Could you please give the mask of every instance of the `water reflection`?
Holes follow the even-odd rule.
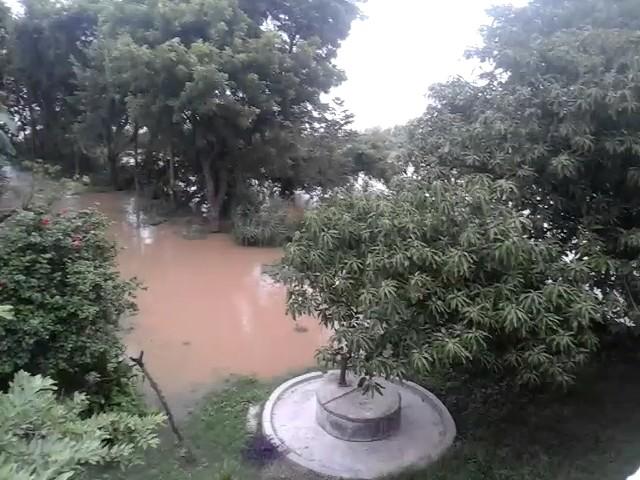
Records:
[[[202,240],[185,240],[180,234],[180,227],[175,225],[148,226],[134,199],[126,195],[109,193],[86,195],[77,200],[79,206],[94,205],[114,221],[112,231],[122,248],[118,261],[123,275],[138,277],[147,288],[138,295],[139,314],[133,319],[133,329],[127,334],[126,341],[132,354],[144,350],[149,369],[163,387],[169,399],[176,405],[188,405],[208,386],[230,374],[240,374],[270,377],[312,365],[314,353],[326,336],[312,319],[302,319],[301,323],[309,330],[305,333],[295,332],[293,322],[285,313],[285,291],[261,274],[263,264],[275,263],[281,254],[279,249],[250,249],[237,246],[227,235],[215,235]]]

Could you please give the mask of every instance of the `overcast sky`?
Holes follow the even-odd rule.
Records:
[[[518,6],[526,4],[528,0],[368,0],[363,9],[367,18],[354,24],[350,37],[345,41],[339,55],[339,65],[347,73],[348,81],[335,90],[335,95],[344,99],[347,108],[355,114],[357,128],[367,128],[377,126],[388,127],[403,123],[421,114],[426,105],[425,94],[430,84],[442,81],[456,74],[471,75],[478,68],[463,58],[464,50],[480,42],[479,28],[489,20],[484,11],[492,5],[509,3]]]

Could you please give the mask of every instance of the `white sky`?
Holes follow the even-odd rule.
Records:
[[[355,127],[362,129],[377,126],[388,127],[403,123],[422,114],[427,104],[425,95],[429,86],[458,74],[466,76],[472,75],[477,67],[463,58],[464,50],[480,43],[479,28],[489,21],[484,11],[492,5],[509,3],[518,6],[526,4],[528,0],[370,0],[362,7],[367,18],[354,24],[350,36],[344,43],[339,54],[338,63],[348,76],[348,80],[334,91],[334,95],[344,99],[346,107],[355,114]]]

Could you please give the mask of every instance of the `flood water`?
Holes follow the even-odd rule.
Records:
[[[130,354],[135,355],[143,350],[146,365],[162,388],[170,403],[180,411],[188,409],[206,392],[230,374],[249,375],[265,378],[281,375],[313,365],[315,352],[326,336],[314,320],[308,318],[299,320],[299,328],[285,312],[285,291],[262,274],[262,265],[275,263],[281,255],[281,250],[238,247],[228,235],[212,235],[202,240],[188,240],[182,237],[180,225],[166,224],[155,227],[144,225],[144,217],[137,211],[135,199],[124,193],[86,194],[74,200],[80,207],[95,206],[113,221],[112,232],[120,247],[119,266],[123,277],[137,277],[147,289],[138,294],[139,313],[132,318],[131,326],[125,338]]]

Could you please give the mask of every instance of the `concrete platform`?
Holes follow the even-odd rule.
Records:
[[[289,460],[315,472],[340,478],[361,479],[373,479],[397,473],[407,469],[426,466],[440,457],[453,442],[456,432],[455,424],[448,411],[433,394],[413,383],[394,384],[401,398],[400,423],[399,431],[389,437],[377,441],[365,442],[345,441],[327,433],[316,421],[316,411],[318,404],[316,393],[323,382],[324,374],[317,372],[295,378],[283,384],[275,390],[265,405],[262,418],[262,426],[265,436],[278,447]]]
[[[331,372],[326,374],[316,390],[316,421],[324,431],[337,438],[348,441],[356,441],[365,442],[381,440],[390,437],[399,430],[401,419],[401,396],[396,384],[383,380],[377,381],[383,387],[383,394],[373,396],[369,394],[364,394],[357,386],[357,379],[349,377],[346,386],[338,386],[339,372]]]

